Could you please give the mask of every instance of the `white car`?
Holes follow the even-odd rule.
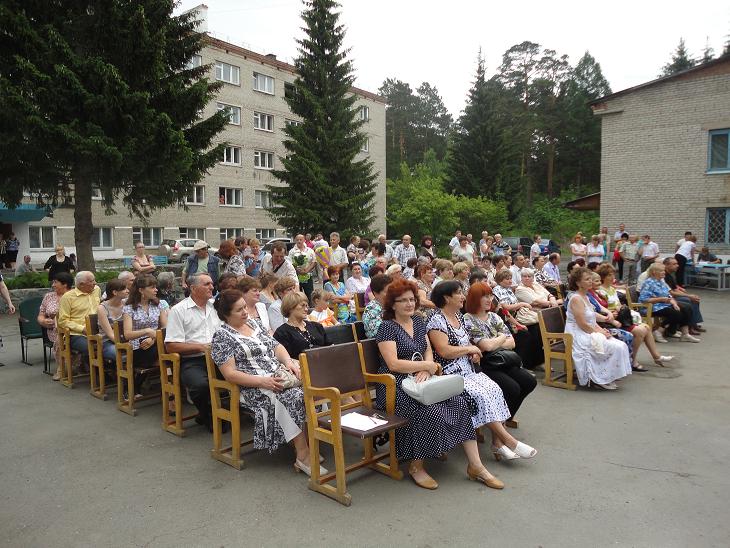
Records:
[[[177,240],[167,239],[163,240],[158,250],[158,254],[161,255],[167,256],[169,262],[185,262],[189,256],[194,254],[193,247],[200,239],[183,238],[185,239],[175,239]],[[217,249],[211,247],[209,250],[212,253],[216,253]]]

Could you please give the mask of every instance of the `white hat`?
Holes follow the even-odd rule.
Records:
[[[202,240],[198,240],[194,245],[193,247],[193,251],[196,251],[204,249],[208,249],[210,247],[208,243]]]

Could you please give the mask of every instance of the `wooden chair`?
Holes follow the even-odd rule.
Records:
[[[88,376],[88,373],[80,372],[74,376],[73,369],[73,364],[74,358],[78,358],[80,353],[72,350],[70,345],[71,337],[69,328],[62,328],[58,327],[57,333],[59,348],[59,356],[62,374],[60,381],[63,386],[67,388],[74,388],[74,380]]]
[[[211,452],[211,457],[238,470],[242,469],[246,465],[241,457],[241,448],[253,443],[253,438],[241,442],[241,435],[240,418],[241,412],[240,403],[240,386],[219,378],[217,368],[212,359],[208,349],[205,355],[211,399],[211,404],[213,427],[213,442],[214,446]],[[230,447],[223,447],[223,421],[230,422],[231,443]],[[225,400],[228,400],[228,408],[224,407]]]
[[[398,467],[394,440],[390,444],[389,451],[377,453],[373,450],[372,438],[387,432],[392,440],[394,430],[406,424],[407,420],[391,414],[395,405],[395,381],[392,375],[367,373],[364,352],[360,343],[348,343],[331,346],[309,349],[300,355],[306,412],[312,474],[309,481],[309,488],[325,495],[347,506],[351,505],[351,495],[347,492],[346,473],[367,467],[399,480],[404,476]],[[355,412],[387,420],[386,424],[364,431],[342,426],[341,418],[344,411]],[[363,455],[361,459],[347,466],[344,459],[343,434],[360,438],[363,442]],[[320,477],[319,460],[319,442],[332,444],[335,458],[335,471]],[[374,412],[368,384],[376,382],[385,384],[387,393],[386,413]],[[315,406],[323,400],[328,400],[330,409],[317,412]],[[349,395],[362,400],[342,405],[341,398]],[[335,479],[336,487],[328,483]],[[379,462],[387,458],[389,463]]]
[[[108,399],[104,365],[103,350],[103,338],[98,326],[98,315],[93,314],[86,317],[86,333],[89,357],[90,394],[95,397],[105,401]]]
[[[354,297],[355,307],[355,312],[357,320],[360,321],[362,320],[362,315],[364,311],[365,307],[365,293],[355,293]]]
[[[358,321],[351,324],[354,332],[355,342],[359,342],[368,339],[367,335],[366,335],[364,323],[362,321]]]
[[[641,315],[643,323],[653,330],[654,326],[653,309],[652,305],[647,305],[639,302],[639,293],[635,284],[627,287],[626,293],[627,305],[631,309],[636,311]]]
[[[545,377],[543,381],[543,385],[573,390],[577,387],[574,381],[574,371],[572,353],[573,338],[571,334],[564,333],[565,323],[562,307],[555,307],[539,310],[538,316],[545,358]],[[564,365],[563,372],[556,372],[553,366],[553,360],[562,361]]]
[[[18,306],[18,319],[21,344],[21,361],[25,364],[30,366],[34,365],[28,359],[28,345],[30,340],[35,339],[41,339],[43,335],[41,327],[37,320],[42,298],[38,297],[31,297],[20,302]]]
[[[135,406],[136,402],[160,398],[160,394],[153,394],[136,398],[136,388],[134,380],[135,373],[144,374],[156,373],[159,369],[157,365],[142,369],[135,370],[133,364],[133,352],[131,344],[124,338],[122,320],[118,320],[113,323],[116,353],[117,385],[117,409],[132,416],[136,416],[137,412]],[[125,385],[127,390],[127,397],[125,400],[124,393]]]
[[[327,335],[327,340],[332,344],[339,344],[355,342],[355,332],[353,328],[353,324],[340,324],[335,326],[326,327],[325,331]]]
[[[53,353],[54,343],[50,339],[48,335],[48,329],[42,327],[43,348],[44,358],[44,366],[43,373],[49,375],[53,374],[50,369],[50,356],[54,355]]]
[[[167,353],[164,342],[166,330],[157,330],[156,341],[158,352],[162,408],[162,429],[183,438],[187,433],[183,423],[198,416],[197,411],[190,415],[184,417],[184,402],[182,394],[182,387],[180,377],[180,355],[176,353]],[[171,401],[174,409],[174,418],[169,405]]]

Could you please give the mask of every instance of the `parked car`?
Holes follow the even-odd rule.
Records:
[[[270,253],[274,243],[277,242],[281,242],[285,244],[287,254],[295,246],[295,242],[291,238],[285,237],[279,238],[274,238],[267,241],[262,248],[264,252]]]
[[[511,254],[513,258],[518,254],[529,256],[531,246],[534,242],[532,237],[504,237],[503,240],[510,245],[512,252]],[[560,253],[560,246],[552,240],[548,239],[542,239],[540,246],[541,251],[541,255],[548,255],[551,253]]]
[[[186,261],[188,257],[194,253],[193,247],[199,239],[165,239],[159,247],[158,254],[163,256],[167,256],[169,262],[182,262]],[[217,248],[210,248],[211,253],[217,253]]]

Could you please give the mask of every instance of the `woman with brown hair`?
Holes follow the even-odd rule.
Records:
[[[218,254],[225,263],[225,267],[222,273],[232,273],[238,276],[247,276],[246,269],[243,259],[233,240],[226,240],[221,242],[218,250]]]

